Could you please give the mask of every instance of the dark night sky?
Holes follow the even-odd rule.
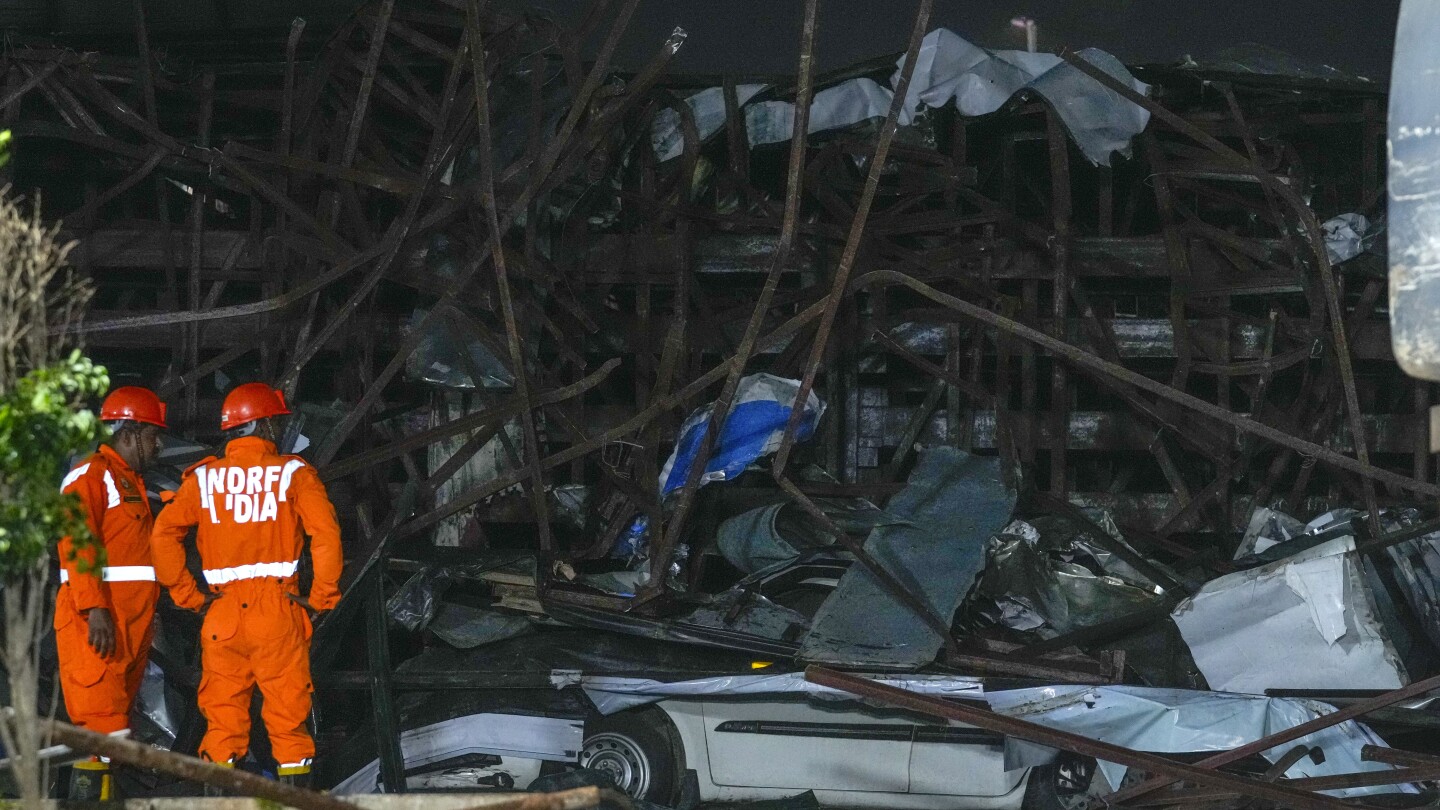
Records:
[[[1043,49],[1100,47],[1131,63],[1172,62],[1188,54],[1201,57],[1220,48],[1252,41],[1387,84],[1399,0],[937,0],[930,28],[944,26],[977,44],[993,48],[1024,47],[1018,32],[1009,26],[1009,19],[1023,14],[1039,21]],[[645,63],[677,24],[691,35],[672,65],[672,74],[789,75],[795,71],[802,1],[794,0],[642,0],[618,54],[617,66],[624,69]],[[292,17],[301,15],[311,22],[306,37],[323,39],[361,0],[144,0],[154,43],[173,49],[266,32],[269,40],[281,41]],[[918,0],[820,0],[819,70],[823,72],[903,50]],[[51,34],[72,45],[131,39],[130,2],[115,0],[0,0],[0,28]],[[491,0],[511,8],[530,6],[550,10],[562,20],[574,20],[596,0]],[[624,0],[610,0],[610,16]]]
[[[975,43],[994,48],[1023,47],[1023,39],[1008,26],[1012,16],[1027,15],[1039,22],[1042,49],[1101,47],[1130,62],[1171,62],[1189,53],[1198,57],[1223,47],[1251,41],[1386,83],[1400,0],[937,0],[930,28],[945,26]],[[673,65],[672,72],[782,74],[795,71],[802,3],[797,0],[642,0],[618,55],[621,66],[636,66],[648,58],[677,24],[691,35]],[[919,0],[821,0],[818,44],[820,72],[904,49]],[[549,9],[561,19],[572,18],[588,6],[588,0],[535,0],[527,4]]]

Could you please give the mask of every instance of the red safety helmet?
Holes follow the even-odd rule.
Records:
[[[282,392],[264,383],[254,382],[237,386],[226,397],[222,405],[221,430],[230,430],[263,418],[290,414]]]
[[[153,391],[142,387],[129,386],[116,389],[109,394],[102,403],[100,414],[101,420],[107,422],[125,420],[155,425],[161,428],[167,428],[166,419],[167,407]]]

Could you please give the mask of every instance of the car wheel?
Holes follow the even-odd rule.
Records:
[[[1091,785],[1096,775],[1096,759],[1063,752],[1055,763],[1032,768],[1022,804],[1022,810],[1082,810],[1089,802]]]
[[[680,775],[683,771],[683,754],[669,721],[662,712],[652,710],[612,715],[587,722],[579,760],[580,767],[606,773],[622,792],[633,798],[668,806],[677,801],[680,785]]]

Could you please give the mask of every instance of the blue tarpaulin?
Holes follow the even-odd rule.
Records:
[[[701,484],[735,478],[759,457],[777,451],[800,386],[799,381],[762,373],[744,377],[740,381],[727,418],[702,475]],[[702,444],[714,407],[712,403],[690,414],[683,424],[675,449],[661,471],[659,481],[662,497],[684,485],[686,476]],[[802,442],[812,436],[825,406],[812,390],[809,394],[796,436]]]

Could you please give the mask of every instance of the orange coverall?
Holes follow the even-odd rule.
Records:
[[[197,702],[208,723],[200,754],[216,763],[235,762],[249,751],[251,693],[257,685],[263,696],[262,716],[282,774],[308,772],[315,745],[305,725],[311,706],[312,687],[309,658],[310,620],[305,610],[286,596],[298,593],[298,572],[304,533],[310,536],[314,577],[308,600],[316,611],[331,610],[339,600],[338,582],[344,562],[336,514],[315,469],[298,457],[277,455],[275,444],[252,435],[228,442],[223,459],[208,458],[188,470],[173,502],[161,511],[150,540],[157,576],[179,607],[200,611],[206,601],[185,565],[184,536],[190,526],[197,526],[197,544],[206,582],[218,596],[206,612],[202,626],[202,676]]]
[[[90,530],[106,550],[106,565],[100,572],[80,573],[77,569],[76,549],[68,536],[59,542],[62,584],[56,598],[54,624],[63,697],[72,723],[99,733],[111,733],[129,728],[129,713],[146,668],[153,635],[153,616],[158,594],[149,541],[153,518],[142,478],[112,448],[102,445],[98,451],[74,467],[64,480],[61,491],[79,496]],[[88,610],[106,608],[115,622],[116,648],[110,659],[101,658],[89,644]],[[93,564],[96,557],[93,547],[78,552],[80,560]]]

